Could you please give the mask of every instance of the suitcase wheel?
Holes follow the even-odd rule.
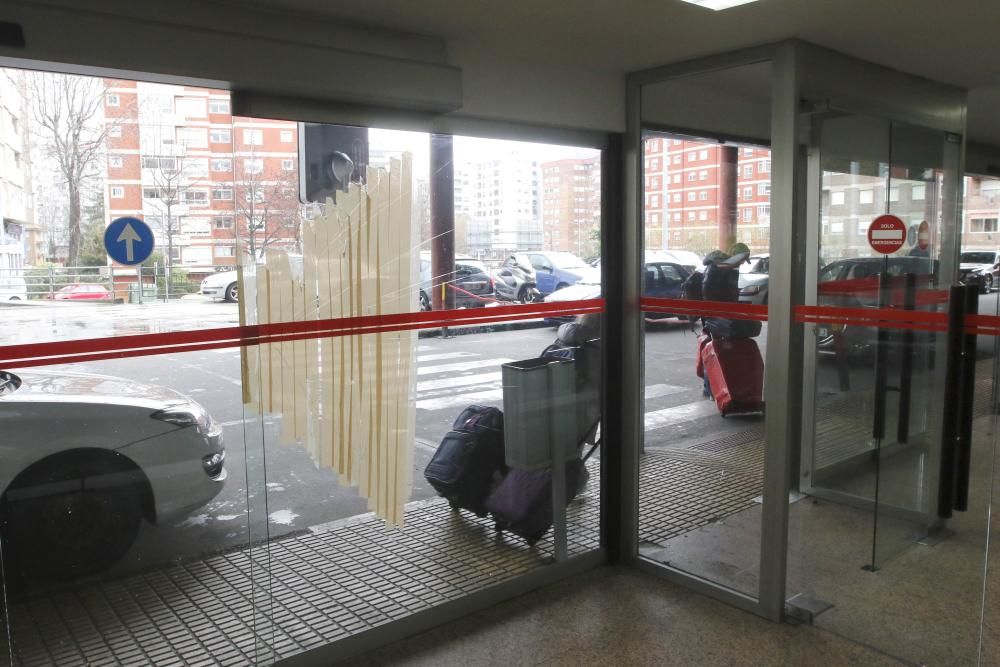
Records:
[[[457,502],[453,500],[449,500],[449,505],[452,510],[456,512],[460,510],[460,506]]]
[[[495,532],[500,533],[502,533],[503,529],[502,525],[498,522],[494,522],[494,528]]]

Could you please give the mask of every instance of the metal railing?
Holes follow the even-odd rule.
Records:
[[[69,267],[56,265],[10,269],[0,269],[0,301],[78,300],[131,303],[143,303],[174,300],[187,295],[199,293],[202,280],[208,276],[222,271],[235,270],[235,267],[193,265],[166,267],[157,263],[151,266],[126,267],[92,266]],[[88,287],[99,286],[103,291]]]

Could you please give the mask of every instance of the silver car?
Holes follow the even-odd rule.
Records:
[[[236,270],[232,270],[213,274],[207,277],[202,281],[200,289],[201,294],[216,299],[220,299],[230,302],[234,302],[238,301],[239,286],[238,285],[238,274]]]
[[[175,521],[207,503],[221,491],[227,478],[222,430],[201,405],[170,389],[115,377],[62,371],[0,371],[0,490],[2,494],[3,537],[10,571],[57,578],[71,578],[99,571],[115,563],[131,547],[143,519],[157,525]]]

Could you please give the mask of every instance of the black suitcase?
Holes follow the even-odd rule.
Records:
[[[714,338],[753,338],[759,336],[762,330],[762,322],[755,320],[744,320],[721,318],[705,318],[704,329]]]
[[[552,472],[550,468],[532,471],[511,469],[486,501],[486,506],[495,520],[495,529],[499,532],[506,530],[524,538],[531,547],[549,530],[553,523],[552,492]],[[590,475],[585,464],[600,442],[594,444],[583,458],[577,458],[566,462],[566,504],[570,503],[585,487]]]
[[[452,431],[447,433],[424,471],[425,478],[440,495],[448,500],[451,507],[465,509],[481,517],[488,516],[485,501],[495,487],[507,472],[505,461],[502,412],[496,408],[473,405],[466,408],[455,420]]]

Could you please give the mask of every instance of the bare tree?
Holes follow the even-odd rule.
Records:
[[[167,240],[167,254],[165,261],[168,278],[174,263],[173,252],[175,237],[182,231],[180,211],[186,210],[186,205],[190,203],[188,193],[203,192],[205,196],[204,205],[209,203],[209,193],[203,190],[207,176],[207,158],[192,158],[184,154],[165,156],[143,156],[143,166],[150,174],[152,187],[155,191],[155,197],[150,198],[153,205],[161,214],[163,232]]]
[[[267,247],[280,242],[293,242],[301,252],[301,218],[300,207],[297,197],[297,181],[294,171],[267,167],[267,160],[251,155],[237,159],[234,180],[234,201],[236,212],[246,228],[246,252],[251,257],[260,258]]]
[[[40,137],[47,155],[54,160],[65,186],[68,200],[67,231],[68,250],[67,265],[76,265],[79,256],[81,236],[82,197],[85,181],[98,175],[98,162],[102,156],[108,131],[115,125],[103,122],[103,109],[107,84],[100,78],[42,72],[26,72],[26,88],[32,120],[32,128]]]

